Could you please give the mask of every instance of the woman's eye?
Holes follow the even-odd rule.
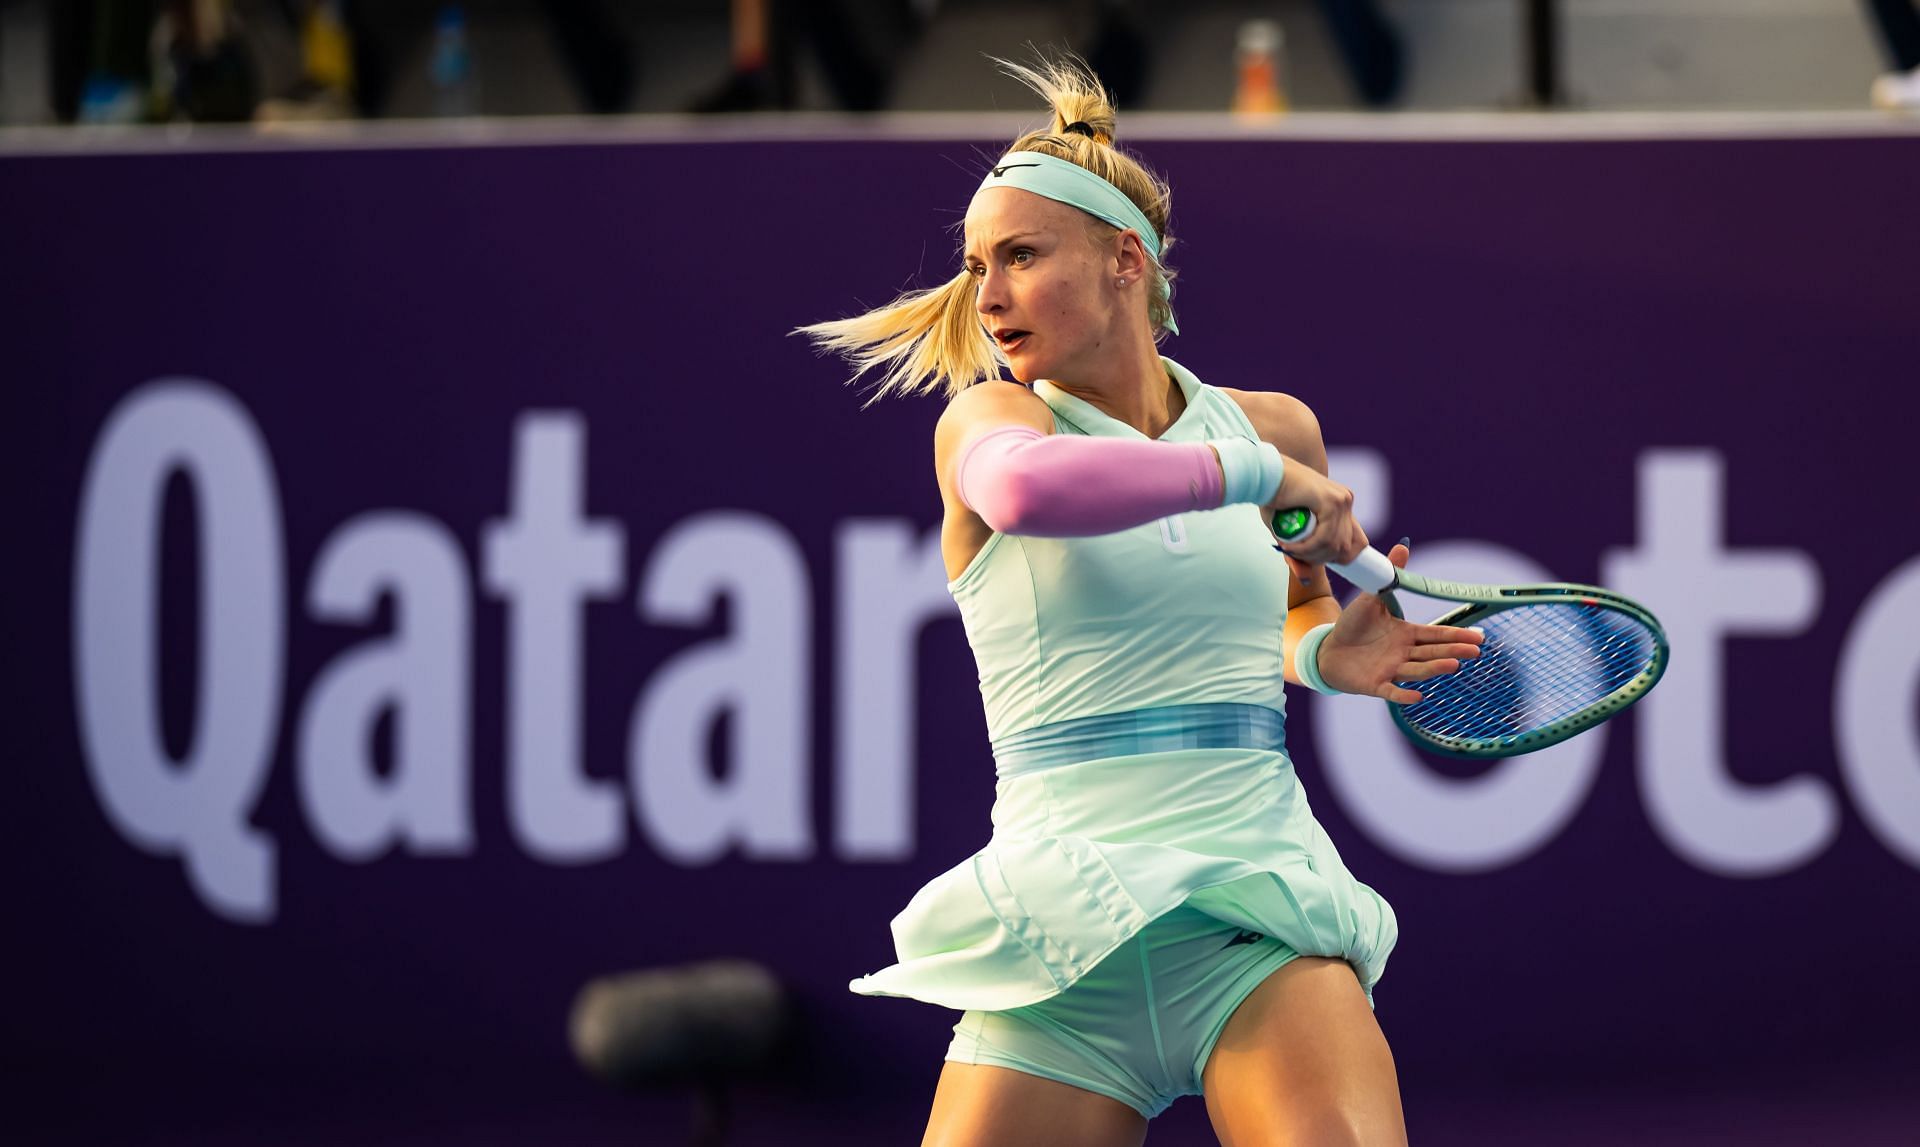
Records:
[[[1035,257],[1035,253],[1032,249],[1020,248],[1011,252],[1009,259],[1010,265],[1021,265]],[[985,264],[966,264],[966,272],[977,278],[984,277],[986,270]]]

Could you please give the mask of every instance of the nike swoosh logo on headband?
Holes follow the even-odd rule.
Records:
[[[1006,171],[1014,168],[1029,167],[1037,168],[1043,166],[1037,163],[1024,163],[1018,164],[1007,165],[992,169],[992,173],[993,177],[998,178],[1003,177]]]

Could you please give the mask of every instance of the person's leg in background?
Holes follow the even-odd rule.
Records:
[[[1912,0],[1868,0],[1875,22],[1896,70],[1875,79],[1870,92],[1872,102],[1877,106],[1889,108],[1920,108],[1920,6]]]
[[[783,86],[776,74],[772,0],[731,0],[729,25],[731,45],[728,74],[719,86],[695,102],[688,110],[707,113],[761,110],[790,107],[793,101],[790,82]]]
[[[156,0],[85,0],[73,3],[55,3],[52,8],[53,100],[56,114],[62,122],[137,123],[146,117],[146,90],[150,82],[149,38],[159,9]]]
[[[1151,82],[1151,42],[1143,0],[1093,0],[1090,20],[1083,16],[1074,22],[1080,26],[1092,26],[1085,58],[1105,87],[1113,94],[1117,107],[1123,110],[1140,108]]]
[[[872,18],[857,19],[846,0],[774,0],[777,17],[776,25],[784,36],[809,40],[826,85],[838,106],[846,110],[864,112],[883,109],[891,86],[891,71],[874,52],[865,31]]]
[[[729,76],[716,88],[690,106],[694,112],[729,112],[776,109],[791,110],[799,106],[798,55],[804,46],[811,49],[832,100],[848,111],[874,111],[884,107],[893,77],[884,52],[873,44],[875,25],[885,25],[894,31],[910,28],[915,19],[902,0],[856,5],[840,0],[731,0],[731,58]]]
[[[1374,0],[1319,0],[1319,6],[1362,100],[1370,107],[1382,107],[1393,103],[1400,93],[1404,74],[1404,55],[1399,35],[1380,12]]]
[[[588,109],[596,114],[611,114],[626,110],[636,80],[635,49],[627,33],[612,17],[602,0],[544,0],[543,5],[551,30],[570,75]]]
[[[1912,0],[1867,0],[1897,70],[1910,71],[1920,67],[1920,7]]]

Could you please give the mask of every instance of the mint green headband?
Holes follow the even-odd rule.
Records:
[[[980,188],[1010,186],[1075,207],[1121,230],[1134,230],[1157,263],[1161,247],[1160,236],[1142,211],[1132,200],[1107,180],[1077,164],[1041,152],[1018,151],[1005,154],[984,178]],[[1179,330],[1169,314],[1168,329],[1178,335]]]

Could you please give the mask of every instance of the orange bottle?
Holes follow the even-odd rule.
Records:
[[[1268,19],[1254,19],[1241,24],[1237,38],[1237,82],[1233,105],[1235,114],[1247,116],[1267,116],[1283,114],[1288,110],[1283,71],[1284,39],[1279,23]]]

